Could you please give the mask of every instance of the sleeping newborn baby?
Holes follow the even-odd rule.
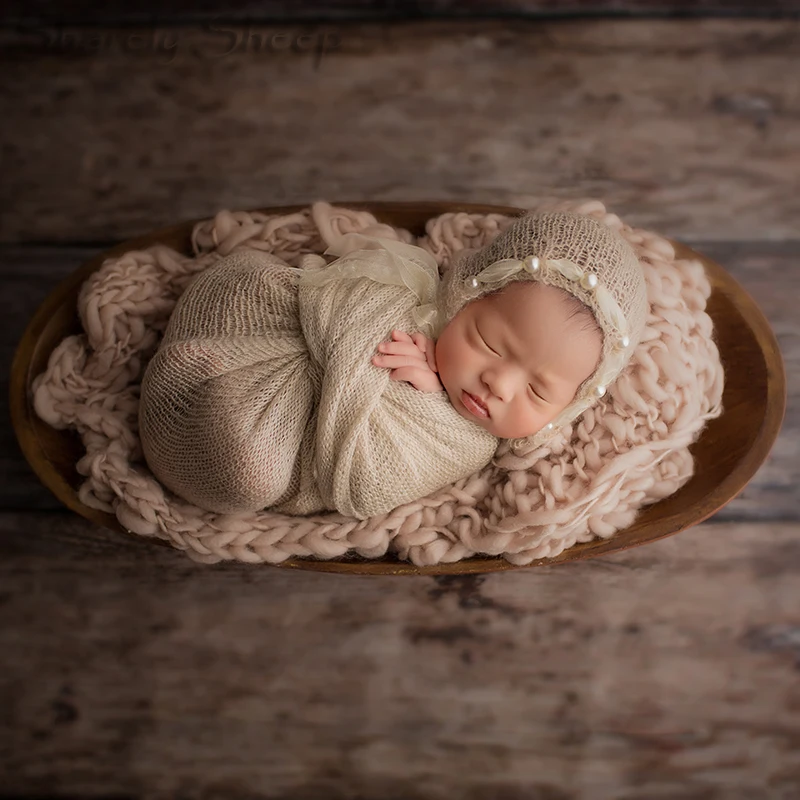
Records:
[[[648,307],[643,272],[632,247],[611,229],[583,215],[556,212],[521,216],[483,250],[461,253],[441,279],[432,254],[411,244],[350,233],[329,244],[327,252],[339,257],[329,265],[319,256],[307,256],[301,270],[258,250],[238,250],[202,272],[179,298],[160,346],[143,377],[139,417],[142,448],[149,467],[164,486],[200,508],[225,513],[266,509],[297,515],[333,510],[360,520],[386,512],[464,479],[488,465],[501,444],[530,448],[542,444],[601,397],[629,360],[643,330]]]
[[[522,438],[538,432],[571,403],[581,384],[591,376],[599,363],[604,336],[590,309],[565,290],[530,281],[514,283],[465,306],[447,326],[436,342],[421,333],[392,332],[393,341],[378,345],[380,353],[371,359],[376,366],[390,368],[390,379],[407,381],[420,391],[445,391],[458,413],[499,438]]]

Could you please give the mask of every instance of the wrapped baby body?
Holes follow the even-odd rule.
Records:
[[[153,473],[172,491],[203,509],[227,513],[268,509],[299,515],[331,510],[360,519],[389,512],[479,471],[491,461],[504,468],[526,467],[538,448],[599,399],[629,361],[642,333],[648,307],[643,271],[631,246],[607,227],[583,215],[555,212],[521,217],[486,247],[457,258],[441,281],[433,255],[411,244],[353,233],[340,237],[326,252],[341,256],[329,266],[318,256],[307,256],[301,270],[258,250],[238,250],[199,275],[176,304],[161,346],[142,379],[139,429],[144,453]],[[394,379],[371,358],[392,330],[418,331],[436,342],[430,373],[417,383]],[[581,321],[576,328],[565,297],[591,318],[588,333]]]
[[[369,359],[394,328],[432,332],[433,302],[438,281],[437,264],[429,254],[410,245],[349,234],[340,245],[341,259],[326,267],[320,261],[301,270],[258,250],[237,250],[200,274],[179,299],[159,349],[150,362],[142,382],[139,418],[143,452],[153,473],[169,489],[191,503],[211,511],[230,513],[268,508],[288,514],[309,514],[331,509],[361,520],[420,498],[479,470],[491,460],[499,440],[458,413],[443,392],[420,392],[408,383],[391,380],[387,370],[376,368]]]

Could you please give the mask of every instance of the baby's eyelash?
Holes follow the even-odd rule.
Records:
[[[500,355],[492,348],[488,345],[485,339],[480,332],[476,324],[475,328],[477,332],[480,339],[486,348],[490,350],[494,354],[499,356]]]
[[[530,383],[528,387],[537,399],[541,400],[541,401],[546,403],[547,401],[540,395],[538,393]]]

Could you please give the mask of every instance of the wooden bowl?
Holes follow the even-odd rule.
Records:
[[[708,518],[739,494],[765,460],[779,432],[786,406],[786,381],[783,363],[775,336],[755,302],[721,266],[676,241],[675,246],[682,257],[695,257],[703,263],[713,289],[706,308],[713,320],[725,373],[722,416],[709,422],[696,443],[690,449],[696,460],[695,474],[687,484],[670,497],[642,510],[634,524],[606,540],[600,539],[576,545],[554,558],[535,561],[531,566],[548,565],[590,558],[651,542],[679,532]],[[84,450],[76,432],[55,430],[38,418],[32,407],[30,388],[33,378],[44,370],[51,352],[65,336],[82,331],[76,310],[79,287],[107,258],[160,242],[190,255],[190,237],[194,222],[185,222],[125,242],[92,258],[56,287],[33,316],[18,347],[12,367],[10,401],[13,426],[25,456],[42,482],[68,507],[93,522],[129,536],[114,516],[88,507],[78,501],[77,490],[83,479],[74,466]],[[370,574],[469,574],[517,568],[500,557],[480,557],[449,564],[421,568],[389,557],[377,561],[351,558],[329,561],[290,559],[279,566],[316,571]],[[381,221],[409,229],[415,235],[423,234],[425,220],[449,211],[516,214],[522,210],[513,207],[442,202],[410,203],[342,203],[338,205],[369,210]],[[290,206],[259,209],[265,213],[292,213],[306,206]]]

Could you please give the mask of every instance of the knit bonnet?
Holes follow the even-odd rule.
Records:
[[[571,403],[539,432],[525,438],[508,440],[512,452],[526,452],[545,444],[564,426],[570,423],[598,401],[628,363],[643,333],[649,308],[643,269],[631,245],[612,229],[588,216],[565,211],[522,215],[483,249],[458,256],[442,278],[437,290],[438,332],[442,331],[464,306],[515,281],[533,281],[566,290],[590,308],[603,333],[603,345],[598,366],[579,388]]]

